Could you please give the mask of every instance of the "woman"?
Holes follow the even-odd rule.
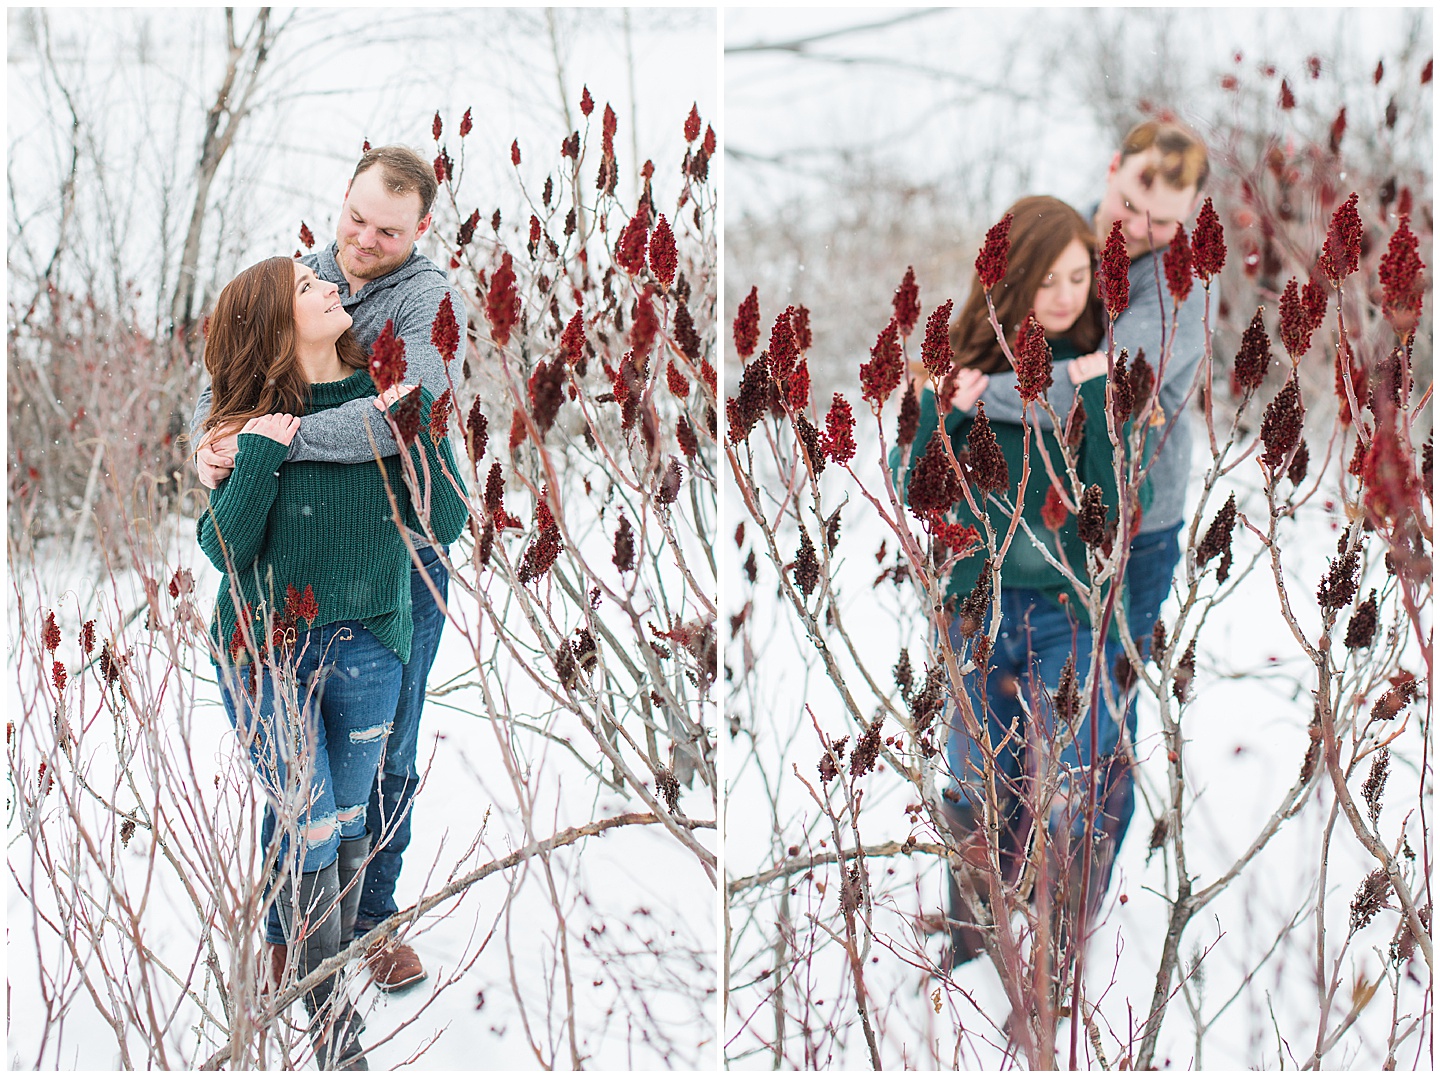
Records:
[[[368,844],[364,814],[398,698],[412,635],[409,548],[393,518],[392,495],[409,529],[423,527],[408,496],[398,455],[376,463],[283,462],[302,415],[376,393],[335,287],[301,264],[279,256],[247,269],[224,288],[210,322],[204,356],[214,395],[206,429],[217,436],[240,430],[233,473],[211,496],[197,529],[201,547],[223,574],[213,626],[218,681],[229,718],[250,751],[267,793],[266,857],[271,857],[270,814],[289,825],[282,835],[277,903],[288,944],[298,943],[301,978],[337,953],[353,932]],[[459,476],[447,439],[435,446],[428,432],[429,394],[422,390],[421,434],[410,453],[417,472],[430,475],[430,525],[441,544],[455,541],[467,517],[466,504],[448,477]],[[343,996],[336,997],[333,975],[305,994],[319,1065],[368,1070],[357,1037],[363,1023]],[[398,385],[373,403],[383,411],[410,388]]]
[[[1120,744],[1119,724],[1103,705],[1097,721],[1082,700],[1075,714],[1058,720],[1054,704],[1068,662],[1073,662],[1077,686],[1086,683],[1094,638],[1083,601],[1049,558],[1058,558],[1085,581],[1086,550],[1073,513],[1059,524],[1050,471],[1069,487],[1064,460],[1055,434],[1031,428],[1028,482],[1019,493],[1027,433],[1021,424],[992,423],[992,429],[1008,471],[1007,504],[1019,502],[1029,533],[1017,531],[1001,566],[1000,630],[983,679],[972,675],[967,688],[985,737],[973,738],[957,710],[952,718],[946,754],[952,780],[944,806],[961,849],[980,859],[985,802],[993,801],[1001,817],[1001,867],[1016,874],[1032,812],[1046,812],[1054,845],[1063,846],[1065,836],[1083,833],[1088,784],[1096,764],[1101,772],[1097,829],[1130,817],[1115,801],[1133,795],[1127,776],[1111,760]],[[1044,333],[1055,363],[1067,363],[1084,415],[1075,456],[1080,482],[1099,486],[1111,525],[1116,521],[1117,485],[1106,421],[1106,355],[1095,351],[1103,336],[1104,316],[1094,283],[1095,239],[1087,222],[1068,205],[1050,197],[1030,197],[1012,205],[1008,269],[990,295],[1012,354],[1019,354],[1018,331],[1032,313]],[[993,331],[978,271],[967,302],[950,330],[958,371],[949,387],[944,426],[957,458],[969,459],[968,442],[988,374],[1012,368]],[[989,564],[973,554],[955,564],[946,593],[955,613],[948,634],[958,653],[969,658],[989,625]],[[952,962],[959,965],[979,952],[980,939],[951,879]],[[940,425],[935,392],[926,388],[920,400],[920,423],[908,463],[911,473]],[[1011,511],[971,484],[1001,542],[1010,528]],[[1037,806],[1041,781],[1052,768],[1058,773],[1059,789],[1047,805]],[[1105,891],[1111,851],[1102,849],[1091,902]],[[960,523],[983,529],[962,498],[955,514]],[[1141,508],[1149,501],[1148,488],[1139,491]],[[1092,720],[1098,752],[1091,752]],[[1027,730],[1027,710],[1036,727]]]

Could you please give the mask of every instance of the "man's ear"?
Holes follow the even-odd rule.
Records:
[[[418,223],[416,229],[416,237],[422,236],[427,232],[431,225],[433,220],[433,214],[427,213]]]

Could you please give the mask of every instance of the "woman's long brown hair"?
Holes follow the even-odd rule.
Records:
[[[204,426],[208,432],[222,427],[229,433],[251,418],[272,413],[304,414],[310,389],[295,347],[295,261],[284,256],[269,258],[239,273],[222,291],[208,325],[203,359],[212,384],[212,404]],[[365,353],[348,328],[335,345],[341,363],[354,370],[366,366]]]
[[[1049,271],[1072,241],[1079,240],[1089,252],[1093,271],[1097,245],[1091,225],[1067,203],[1048,196],[1030,196],[1017,201],[1007,212],[1013,216],[1006,277],[991,291],[995,312],[1013,352],[1019,326],[1034,307],[1035,296]],[[983,289],[977,271],[972,282],[969,297],[949,330],[957,368],[974,368],[988,374],[1011,369],[990,323]],[[1091,296],[1074,326],[1059,336],[1072,342],[1084,355],[1097,348],[1103,334],[1103,314],[1092,272]]]

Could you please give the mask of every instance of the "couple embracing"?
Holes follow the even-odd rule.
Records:
[[[277,986],[288,968],[300,979],[396,912],[395,887],[410,834],[420,712],[445,617],[448,577],[443,554],[468,519],[459,472],[448,439],[432,440],[427,423],[430,404],[459,378],[462,354],[443,355],[432,341],[432,325],[447,299],[464,343],[465,306],[443,271],[415,250],[415,240],[429,229],[437,185],[432,167],[407,147],[367,148],[347,187],[333,245],[305,258],[272,257],[242,272],[223,289],[207,326],[204,360],[210,382],[197,404],[192,430],[201,480],[212,494],[197,527],[201,547],[223,574],[211,634],[222,701],[267,793],[262,837],[272,899],[266,924],[267,976]],[[364,1024],[331,975],[304,995],[321,1068],[368,1069],[358,1038]],[[365,955],[370,972],[381,989],[400,988],[426,975],[415,951],[401,941],[381,939]],[[378,395],[368,368],[369,351],[388,323],[404,347],[407,382]],[[418,436],[402,449],[384,415],[418,384],[422,413]],[[430,488],[428,513],[418,512],[407,491],[401,453]]]
[[[989,290],[994,311],[1012,354],[1020,355],[1019,331],[1039,325],[1053,356],[1048,403],[1067,428],[1057,432],[1047,412],[1022,400],[1016,373],[996,337],[978,270],[967,302],[949,330],[958,372],[920,396],[920,421],[905,470],[903,491],[941,426],[959,459],[976,424],[988,424],[1005,465],[991,487],[1024,517],[1004,559],[999,595],[989,595],[990,566],[974,555],[957,562],[948,585],[951,641],[960,660],[979,660],[964,684],[974,722],[952,712],[946,754],[945,815],[963,860],[986,864],[987,804],[997,825],[999,866],[1012,881],[1022,872],[1034,813],[1048,816],[1050,893],[1062,936],[1080,912],[1080,849],[1092,850],[1087,909],[1097,909],[1134,808],[1133,755],[1135,711],[1128,678],[1115,676],[1122,631],[1146,654],[1179,554],[1192,437],[1185,405],[1205,346],[1202,316],[1197,304],[1182,306],[1172,324],[1172,301],[1158,260],[1197,206],[1208,174],[1207,150],[1197,134],[1176,123],[1149,120],[1128,132],[1109,166],[1103,197],[1084,215],[1054,197],[1025,197],[1010,208],[1009,258],[1004,278]],[[1158,401],[1140,450],[1148,467],[1126,519],[1141,521],[1129,544],[1121,602],[1103,640],[1097,641],[1085,607],[1055,562],[1063,562],[1085,581],[1086,542],[1075,513],[1057,513],[1051,473],[1069,488],[1059,438],[1070,443],[1080,483],[1098,488],[1109,516],[1100,531],[1115,528],[1119,494],[1105,399],[1109,362],[1105,312],[1097,289],[1098,248],[1118,223],[1129,260],[1129,306],[1114,323],[1114,348],[1159,368]],[[980,917],[952,871],[947,922],[952,967],[971,960],[984,948]],[[1074,685],[1085,686],[1096,654],[1104,661],[1114,707],[1074,698]],[[977,505],[1002,537],[1010,530],[1012,511],[976,487]],[[999,602],[1000,631],[990,655],[975,650],[992,617],[990,602]],[[1092,842],[1083,842],[1090,798],[1094,798]],[[1019,490],[1029,424],[1029,481]],[[979,526],[962,498],[960,523]],[[1122,446],[1130,441],[1129,421],[1114,431]]]

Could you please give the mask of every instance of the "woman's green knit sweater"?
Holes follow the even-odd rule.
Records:
[[[1080,382],[1077,393],[1085,412],[1083,439],[1076,456],[1078,476],[1086,486],[1099,485],[1110,522],[1117,520],[1118,492],[1111,447],[1106,427],[1105,375]],[[1079,539],[1077,518],[1070,513],[1056,534],[1044,523],[1041,512],[1052,481],[1032,439],[1028,482],[1023,497],[1022,517],[1052,557],[1063,548],[1066,562],[1081,580],[1086,579],[1085,544]],[[1084,619],[1085,607],[1061,572],[1051,565],[1023,531],[1018,528],[1001,567],[1004,587],[1037,589],[1057,600],[1066,593],[1071,609]],[[896,475],[901,493],[907,491],[911,474],[939,425],[936,396],[928,387],[921,393],[919,425],[903,474]],[[1005,500],[1014,500],[1023,467],[1025,427],[996,421],[990,425],[1006,460],[1011,482]],[[971,592],[985,563],[981,554],[961,559],[952,571],[946,598],[962,599]],[[967,439],[976,417],[951,409],[944,420],[956,456],[967,449]],[[1053,431],[1038,432],[1039,442],[1061,480],[1066,476],[1060,445]],[[992,526],[1002,539],[1009,527],[1010,513],[990,497],[985,505]],[[1066,362],[1080,353],[1064,339],[1051,342],[1055,362]],[[954,511],[953,518],[984,533],[963,497]],[[1138,493],[1142,512],[1152,499],[1148,478]],[[891,458],[892,471],[898,472],[898,453]],[[1127,440],[1133,423],[1123,425]],[[979,490],[971,487],[979,502]]]
[[[398,455],[360,464],[307,461],[285,462],[288,447],[259,434],[239,434],[234,471],[212,494],[196,528],[201,549],[223,573],[212,630],[216,646],[237,655],[236,619],[232,586],[250,611],[253,639],[263,650],[266,628],[285,618],[288,593],[293,602],[311,588],[318,611],[295,626],[300,630],[358,619],[404,662],[409,660],[413,628],[411,610],[411,557],[393,518],[387,484],[409,529],[422,530],[406,487]],[[408,452],[423,483],[422,449],[430,477],[430,525],[439,543],[449,544],[458,537],[468,516],[467,504],[453,484],[460,476],[448,438],[436,448],[427,430],[431,396],[422,388],[422,434]],[[306,413],[318,412],[377,392],[368,372],[362,369],[341,381],[311,384]]]

